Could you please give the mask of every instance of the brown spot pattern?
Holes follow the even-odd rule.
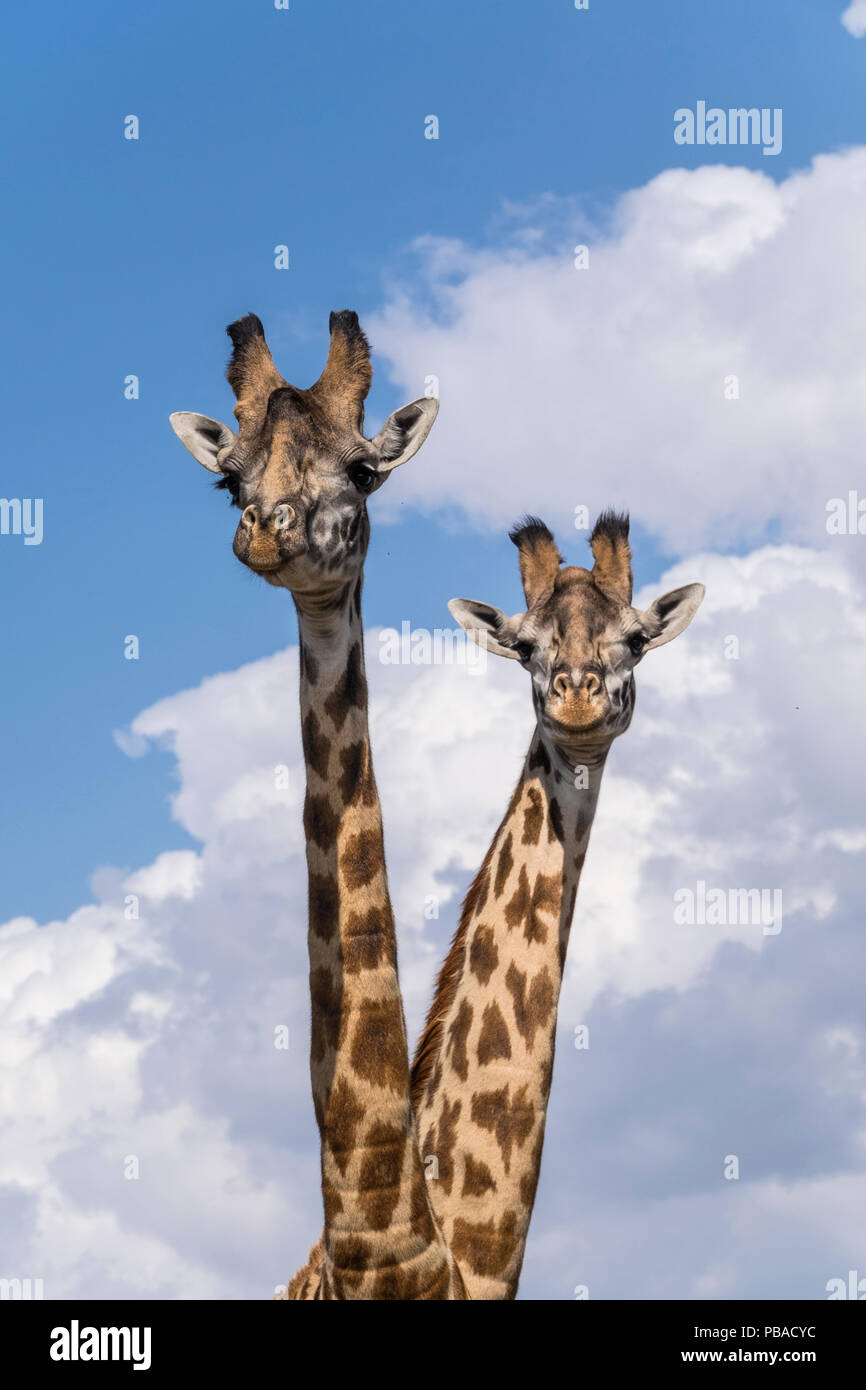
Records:
[[[403,1269],[396,1267],[388,1267],[377,1274],[371,1293],[371,1298],[380,1301],[414,1301],[417,1296],[419,1277],[417,1271]]]
[[[475,1223],[459,1218],[455,1221],[451,1246],[455,1258],[469,1267],[476,1275],[491,1277],[502,1276],[515,1256],[518,1243],[516,1216],[514,1212],[505,1212],[498,1224],[493,1218],[483,1223]]]
[[[461,1081],[465,1081],[468,1075],[468,1063],[467,1041],[473,1017],[473,1010],[467,999],[463,999],[457,1014],[448,1031],[446,1047],[446,1057],[450,1056],[451,1064]]]
[[[496,1182],[489,1168],[483,1161],[474,1159],[468,1152],[465,1157],[463,1185],[461,1195],[477,1197],[482,1196],[487,1192],[496,1190]]]
[[[365,1154],[359,1174],[359,1198],[363,1212],[372,1230],[385,1230],[390,1225],[399,1199],[403,1162],[407,1141],[406,1132],[402,1128],[376,1121],[365,1138]]]
[[[530,1211],[534,1203],[540,1170],[541,1157],[544,1139],[544,1123],[542,1122],[533,1145],[533,1151],[525,1174],[521,1177],[519,1185],[520,1196],[525,1208]]]
[[[324,702],[324,707],[338,731],[341,730],[349,711],[354,708],[366,708],[367,700],[367,684],[364,671],[361,645],[360,641],[354,644],[348,658],[345,670],[330,694]]]
[[[327,779],[330,753],[329,741],[323,731],[314,710],[309,710],[302,722],[302,742],[306,763],[323,780]]]
[[[407,1066],[404,1052],[405,1040],[402,1007],[399,999],[370,1000],[362,999],[352,1038],[350,1060],[357,1075],[375,1086],[397,1091],[408,1084]]]
[[[481,1092],[472,1097],[471,1118],[480,1127],[492,1132],[499,1146],[506,1174],[510,1171],[510,1164],[513,1146],[522,1147],[532,1130],[535,1120],[535,1109],[528,1097],[528,1086],[524,1085],[511,1097],[507,1086],[494,1090]]]
[[[328,1102],[327,1119],[330,1141],[330,1153],[341,1173],[345,1175],[348,1163],[355,1149],[360,1124],[365,1114],[364,1108],[349,1085],[345,1078],[340,1078],[335,1085]]]
[[[338,899],[336,885],[330,877],[310,872],[308,890],[309,912],[309,924],[313,933],[322,941],[332,940],[338,924]]]
[[[350,836],[346,841],[340,856],[340,869],[347,889],[353,891],[368,885],[380,871],[384,869],[384,852],[381,834],[378,828],[371,828]]]
[[[313,686],[317,683],[319,671],[319,667],[318,662],[309,647],[302,643],[300,647],[300,651],[299,660],[301,673],[309,685]]]
[[[457,1138],[457,1125],[461,1111],[461,1102],[457,1099],[453,1104],[449,1104],[448,1097],[444,1095],[442,1108],[437,1127],[436,1142],[430,1151],[438,1160],[438,1180],[446,1194],[450,1195],[454,1177],[453,1156]]]
[[[352,804],[357,796],[366,761],[365,752],[365,744],[361,741],[357,741],[340,750],[339,757],[342,770],[338,783],[343,804],[347,806]]]
[[[544,818],[544,812],[541,794],[538,788],[531,785],[528,789],[528,797],[529,803],[524,809],[524,822],[522,840],[523,845],[536,845],[539,841]]]
[[[550,774],[551,768],[550,758],[544,745],[539,739],[529,756],[528,763],[528,770],[532,771],[539,767],[546,774]]]
[[[489,925],[479,924],[474,934],[470,945],[469,958],[470,969],[483,987],[487,985],[498,963],[499,957],[498,949],[495,942],[493,929]]]
[[[344,1272],[349,1270],[362,1271],[367,1269],[372,1251],[372,1247],[369,1241],[358,1235],[345,1235],[335,1241],[332,1256],[334,1264]]]
[[[369,753],[369,745],[364,741],[359,741],[341,750],[339,754],[342,770],[338,784],[344,804],[348,806],[359,804],[367,806],[375,805],[377,799],[376,790]]]
[[[551,797],[549,804],[548,840],[552,841],[554,837],[562,844],[565,840],[565,834],[561,808],[556,797]]]
[[[360,912],[353,911],[348,916],[343,934],[344,968],[347,974],[356,974],[363,971],[375,969],[395,953],[393,949],[393,920],[389,903],[382,901]]]
[[[304,832],[308,840],[324,850],[331,848],[335,843],[339,820],[326,795],[314,795],[308,791],[305,798],[303,817]]]
[[[485,868],[479,875],[476,881],[476,890],[473,896],[471,911],[472,915],[476,915],[482,911],[487,901],[490,885],[490,872]],[[469,903],[469,894],[465,902]]]
[[[503,1015],[497,1003],[493,1000],[484,1010],[478,1045],[478,1060],[481,1065],[486,1065],[497,1059],[509,1060],[512,1054],[508,1031]]]
[[[350,1235],[341,1238],[334,1242],[332,1254],[334,1280],[337,1287],[343,1295],[357,1293],[364,1281],[364,1274],[371,1252],[371,1245],[360,1236]]]
[[[525,865],[520,870],[517,887],[505,908],[505,917],[508,927],[512,929],[522,923],[526,917],[530,906],[531,896],[527,871]]]
[[[323,1184],[324,1213],[326,1226],[330,1226],[333,1222],[343,1211],[343,1203],[339,1192],[334,1188]],[[341,1171],[345,1171],[348,1155],[341,1154],[342,1166]]]
[[[540,917],[541,912],[555,913],[559,906],[561,894],[561,877],[555,874],[538,874],[531,890],[525,864],[520,869],[517,888],[505,908],[506,921],[510,929],[522,924],[526,940],[530,943],[546,943],[549,930]]]
[[[508,832],[505,838],[499,855],[494,883],[494,897],[499,898],[503,891],[509,875],[513,866],[512,846],[513,842],[512,833]]]
[[[533,1050],[536,1031],[546,1027],[556,1006],[556,991],[547,965],[541,969],[527,990],[527,973],[519,970],[512,961],[506,974],[505,983],[512,996],[515,1020],[518,1028],[525,1041],[529,1051]]]
[[[328,1054],[336,1050],[339,1040],[341,1020],[341,988],[324,966],[311,971],[310,980],[312,1021],[311,1054],[313,1061],[322,1062]]]

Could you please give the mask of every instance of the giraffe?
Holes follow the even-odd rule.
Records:
[[[599,517],[590,539],[594,568],[565,567],[549,528],[530,516],[513,530],[527,609],[511,618],[488,604],[458,599],[448,604],[454,617],[482,647],[520,662],[530,675],[536,723],[520,778],[479,872],[468,891],[413,1063],[412,1086],[423,1159],[436,1158],[439,1176],[429,1184],[436,1212],[471,1299],[514,1299],[538,1180],[553,1062],[557,1008],[571,921],[606,759],[613,740],[629,727],[635,703],[634,669],[646,652],[671,640],[687,627],[704,596],[704,585],[692,583],[658,598],[643,613],[631,607],[632,579],[628,516],[607,512]]]
[[[303,818],[308,869],[312,1092],[320,1140],[325,1233],[287,1290],[290,1299],[463,1299],[462,1281],[433,1211],[422,1168],[410,1095],[409,1058],[397,967],[395,931],[385,868],[380,807],[370,754],[361,611],[362,571],[370,535],[366,499],[421,447],[435,419],[439,402],[425,397],[395,411],[372,440],[363,435],[364,403],[372,378],[369,345],[354,312],[342,311],[330,316],[330,346],[323,373],[311,388],[299,390],[285,381],[273,362],[260,320],[251,313],[228,326],[232,349],[227,375],[236,398],[237,431],[204,415],[181,411],[170,416],[174,431],[200,464],[215,474],[240,514],[232,549],[239,560],[273,586],[289,589],[296,608],[299,632],[302,739],[307,784]]]

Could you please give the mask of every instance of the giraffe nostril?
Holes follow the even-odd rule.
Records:
[[[554,678],[552,684],[553,690],[556,695],[563,699],[567,697],[570,691],[571,685],[569,677],[564,673],[559,673]]]
[[[274,524],[277,530],[281,530],[286,529],[291,526],[295,519],[296,514],[294,508],[288,504],[284,503],[279,505],[275,508],[274,515]]]
[[[589,698],[593,698],[599,695],[601,691],[601,679],[595,672],[587,672],[584,677],[583,686],[585,693]]]
[[[243,512],[241,518],[241,523],[251,528],[255,526],[258,520],[258,514],[256,506],[252,504],[246,507]]]

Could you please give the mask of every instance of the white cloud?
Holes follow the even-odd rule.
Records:
[[[413,277],[390,285],[386,306],[369,324],[374,345],[392,361],[391,374],[404,393],[418,393],[429,374],[439,376],[442,409],[422,460],[401,471],[399,500],[426,509],[447,505],[465,509],[480,526],[499,528],[527,509],[568,530],[576,505],[623,504],[674,553],[754,542],[778,525],[789,539],[825,544],[827,501],[859,486],[864,428],[861,302],[866,292],[866,255],[860,230],[866,218],[866,149],[823,156],[779,184],[763,173],[719,165],[666,172],[619,199],[606,227],[588,236],[590,269],[574,269],[572,247],[584,239],[581,221],[568,205],[539,204],[535,239],[521,231],[510,246],[480,251],[457,241],[419,240]],[[556,226],[571,217],[571,234],[552,248],[544,227]],[[726,378],[739,377],[739,400],[725,399]],[[380,505],[397,505],[385,490]]]
[[[561,1037],[541,1186],[522,1291],[561,1298],[588,1279],[597,1296],[821,1296],[825,1281],[860,1261],[845,1214],[864,1181],[864,1042],[858,985],[866,963],[856,904],[866,840],[861,782],[864,610],[856,540],[828,540],[824,504],[858,486],[864,422],[860,305],[865,287],[866,150],[850,150],[775,185],[766,175],[724,167],[668,172],[620,200],[607,226],[590,234],[590,270],[574,270],[569,246],[583,238],[574,206],[550,197],[512,213],[522,223],[508,248],[482,251],[429,237],[416,246],[421,288],[393,288],[371,334],[409,396],[438,374],[444,407],[421,462],[401,471],[399,501],[463,507],[482,526],[500,525],[528,508],[568,531],[574,505],[623,504],[681,560],[635,601],[699,578],[709,594],[689,634],[642,664],[635,726],[612,752],[575,918],[561,1005]],[[93,875],[94,902],[44,927],[25,917],[0,926],[0,1224],[4,1228],[3,1277],[43,1277],[49,1296],[264,1297],[299,1264],[318,1229],[318,1158],[307,1066],[308,1001],[297,654],[293,648],[159,701],[115,736],[130,758],[167,746],[177,761],[172,813],[200,847],[163,853],[129,873],[102,868]],[[491,661],[484,677],[457,667],[385,667],[370,633],[371,721],[410,1032],[417,1032],[462,893],[481,858],[518,773],[532,721],[524,674],[512,663]],[[673,893],[697,883],[782,890],[784,928],[676,926]],[[719,1174],[724,1154],[740,1154],[744,1172],[733,1193]],[[590,1052],[570,1046],[576,1024],[590,1025]],[[739,375],[741,399],[724,400],[724,378]],[[755,544],[768,529],[800,544]],[[288,1026],[289,1051],[274,1048],[275,1029]],[[717,553],[734,542],[754,547],[739,557]]]
[[[131,895],[142,895],[155,904],[172,897],[179,897],[187,901],[193,898],[201,884],[201,864],[197,855],[190,851],[172,851],[161,854],[153,864],[128,876],[125,882],[126,888]]]
[[[531,1254],[539,1269],[538,1298],[571,1299],[576,1284],[588,1284],[590,1298],[639,1300],[680,1299],[792,1298],[827,1299],[827,1281],[842,1278],[847,1284],[853,1249],[850,1232],[851,1217],[866,1201],[866,1177],[859,1175],[804,1180],[783,1184],[768,1178],[757,1182],[723,1180],[719,1163],[715,1182],[700,1193],[687,1192],[641,1201],[602,1202],[584,1209],[577,1229],[566,1220],[551,1221]]]
[[[853,0],[841,16],[841,22],[855,38],[866,35],[866,0]]]
[[[864,1061],[859,984],[866,963],[856,904],[864,848],[860,745],[863,592],[839,554],[778,545],[735,558],[703,553],[677,564],[651,591],[700,577],[709,595],[689,633],[642,663],[635,724],[611,754],[569,952],[547,1151],[522,1291],[566,1298],[588,1269],[595,1292],[615,1296],[821,1296],[824,1282],[860,1258],[842,1214],[862,1180]],[[173,812],[201,848],[163,854],[125,877],[106,870],[95,878],[99,901],[44,927],[20,918],[0,929],[0,1111],[7,1117],[0,1170],[5,1277],[44,1277],[48,1296],[263,1297],[301,1261],[318,1228],[317,1150],[307,1068],[307,974],[296,649],[287,650],[159,702],[133,721],[131,742],[170,746],[178,763]],[[458,668],[381,666],[376,632],[368,634],[371,716],[410,1030],[417,1030],[462,891],[479,862],[518,772],[533,721],[525,674],[513,663],[491,660],[485,677]],[[783,931],[769,939],[753,927],[675,927],[671,894],[700,878],[726,886],[781,886],[786,899]],[[721,1185],[724,1154],[740,1153],[744,1172],[735,1195]],[[576,1023],[590,1023],[590,1052],[570,1046]],[[289,1026],[289,1051],[274,1048],[274,1028]],[[139,920],[125,920],[127,894],[139,896]],[[289,791],[275,787],[275,765],[289,767]],[[724,639],[739,637],[739,660],[725,660]],[[441,902],[439,921],[423,916],[429,896]],[[123,1176],[130,1155],[139,1161],[138,1178]]]

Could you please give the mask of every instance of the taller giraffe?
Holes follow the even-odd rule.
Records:
[[[292,1283],[289,1296],[306,1299],[461,1299],[466,1293],[432,1209],[421,1163],[410,1096],[408,1048],[397,972],[396,941],[385,867],[380,806],[370,756],[361,613],[362,570],[369,539],[366,498],[421,447],[435,419],[438,402],[423,398],[394,412],[373,440],[363,436],[364,403],[372,377],[369,346],[353,311],[331,314],[328,361],[316,384],[304,391],[287,384],[273,363],[260,320],[251,313],[228,327],[233,349],[227,375],[236,396],[237,432],[216,420],[185,412],[171,415],[172,428],[196,459],[214,474],[241,513],[233,545],[235,556],[269,583],[292,592],[299,624],[302,734],[307,783],[304,817],[308,868],[312,1091],[320,1136],[325,1235],[306,1268]]]
[[[606,513],[599,518],[591,537],[594,568],[566,567],[545,524],[530,517],[510,534],[518,549],[527,611],[511,618],[488,604],[456,599],[448,606],[461,625],[486,649],[520,661],[531,676],[536,725],[520,779],[480,870],[467,895],[453,944],[443,967],[413,1068],[413,1091],[423,1155],[437,1158],[439,1176],[429,1186],[442,1227],[471,1299],[515,1298],[539,1173],[553,1061],[558,998],[575,901],[607,755],[614,739],[630,726],[634,705],[634,669],[644,653],[673,639],[688,626],[705,593],[702,584],[687,585],[658,599],[643,613],[631,607],[632,577],[627,517]]]

